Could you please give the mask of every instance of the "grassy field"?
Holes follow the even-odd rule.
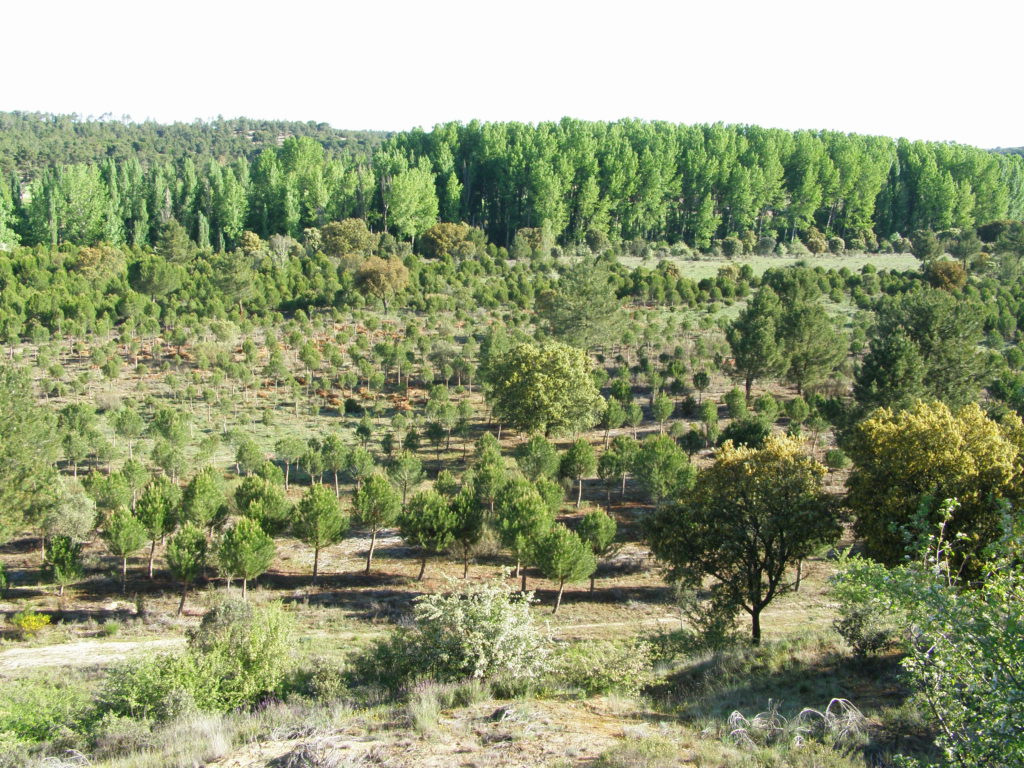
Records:
[[[854,273],[869,263],[879,270],[900,271],[917,270],[921,262],[911,254],[882,254],[862,253],[843,255],[824,254],[815,256],[784,257],[747,255],[731,259],[703,255],[693,259],[672,258],[667,260],[677,266],[681,274],[694,280],[715,277],[721,267],[728,265],[741,266],[748,263],[758,276],[768,269],[792,266],[802,262],[810,266],[838,270],[845,267]],[[638,257],[622,256],[619,260],[631,269],[641,265],[652,267],[658,262],[652,258],[645,260]]]

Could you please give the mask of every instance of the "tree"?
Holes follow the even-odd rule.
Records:
[[[383,474],[378,472],[368,476],[357,491],[354,498],[354,506],[359,523],[370,530],[371,539],[368,551],[365,572],[370,573],[377,535],[381,529],[392,525],[396,520],[401,510],[401,500],[397,492]]]
[[[392,482],[401,492],[401,504],[405,507],[408,493],[416,488],[424,479],[424,474],[421,461],[413,454],[403,450],[388,467],[388,475]]]
[[[322,485],[310,485],[297,506],[293,529],[297,538],[314,548],[314,559],[312,584],[316,584],[318,575],[319,555],[321,550],[340,541],[346,535],[349,525],[349,518],[342,511],[338,500],[331,490]]]
[[[239,513],[254,520],[268,535],[273,536],[283,533],[288,527],[292,513],[292,505],[288,500],[282,488],[256,475],[252,475],[244,479],[235,490],[234,497],[236,507]]]
[[[615,519],[601,508],[594,508],[587,513],[580,522],[576,531],[582,541],[588,545],[596,558],[601,559],[608,557],[616,548],[615,541],[617,526]],[[595,582],[593,572],[590,577],[590,591],[594,592]]]
[[[437,221],[438,213],[438,204],[434,176],[427,164],[422,167],[411,168],[395,175],[385,193],[386,201],[391,223],[397,232],[406,237],[414,239]]]
[[[323,250],[325,254],[336,257],[351,255],[369,256],[377,244],[378,236],[370,232],[364,220],[351,218],[325,224],[320,230]]]
[[[219,570],[228,576],[242,579],[242,599],[247,599],[247,581],[256,578],[268,569],[274,558],[275,548],[273,540],[254,519],[242,517],[221,536],[217,546],[216,555]]]
[[[82,577],[83,569],[81,558],[82,542],[65,535],[57,535],[51,540],[50,545],[46,552],[44,562],[44,571],[53,583],[59,586],[58,595],[63,596],[65,586],[73,583]]]
[[[53,463],[56,459],[58,448],[55,419],[51,411],[37,405],[28,373],[3,364],[0,368],[0,542],[4,542],[22,526],[25,517],[47,496],[54,477]]]
[[[698,390],[698,404],[702,404],[702,396],[704,391],[706,391],[710,384],[710,376],[706,371],[702,370],[694,373],[692,379],[694,388]]]
[[[168,564],[173,576],[182,584],[182,593],[178,608],[177,615],[181,615],[189,587],[205,568],[207,553],[207,540],[204,531],[191,522],[187,522],[169,541],[166,554]]]
[[[846,355],[848,345],[820,303],[798,301],[784,309],[780,321],[780,332],[786,364],[786,379],[796,386],[798,394],[802,394],[804,387],[815,383],[830,374]]]
[[[598,472],[600,477],[607,481],[621,481],[620,498],[624,498],[627,478],[634,469],[634,465],[641,445],[633,438],[626,435],[618,435],[613,440],[608,450],[603,453],[598,463]]]
[[[785,359],[778,335],[778,325],[782,313],[781,302],[771,287],[766,285],[759,289],[752,300],[727,330],[726,337],[733,355],[732,369],[736,377],[744,382],[746,398],[750,399],[753,382],[758,379],[777,375],[785,369]]]
[[[470,557],[474,546],[480,541],[484,531],[484,520],[483,509],[478,503],[471,488],[464,488],[451,500],[450,505],[454,518],[453,536],[462,551],[464,569],[463,578],[467,578]]]
[[[1020,498],[1018,479],[1022,463],[1020,453],[1024,438],[1024,429],[1016,415],[1008,415],[1000,425],[987,417],[980,407],[973,403],[953,412],[945,403],[920,401],[904,412],[881,408],[853,429],[845,449],[855,465],[847,481],[847,504],[856,514],[855,530],[864,540],[866,554],[890,566],[902,561],[908,545],[921,530],[932,530],[938,523],[940,501],[954,497],[960,503],[945,527],[957,565],[966,565],[967,572],[972,572],[983,550],[1001,535],[1005,503],[1016,504]]]
[[[518,466],[525,476],[534,482],[542,477],[552,478],[558,473],[559,465],[558,451],[553,444],[541,435],[532,435],[526,442],[516,447],[514,454]]]
[[[409,277],[408,270],[402,262],[396,258],[383,259],[374,256],[365,260],[356,271],[355,278],[355,284],[362,293],[370,295],[380,299],[384,306],[384,312],[388,312],[389,300],[404,289],[408,283]]]
[[[549,508],[532,484],[524,479],[510,481],[502,490],[496,505],[496,528],[502,545],[511,550],[516,559],[516,575],[522,575],[522,590],[525,591],[525,570],[522,566],[524,562],[531,560],[532,546],[554,523],[554,517]]]
[[[652,407],[652,413],[659,426],[659,431],[663,433],[665,423],[671,416],[675,407],[673,400],[665,393],[661,392],[655,398]]]
[[[582,495],[582,486],[583,478],[593,475],[597,468],[597,461],[593,448],[586,439],[581,438],[575,442],[562,456],[559,467],[559,473],[562,478],[576,481],[578,487],[576,503],[576,508],[580,506]]]
[[[104,528],[103,537],[111,553],[122,560],[121,577],[121,591],[123,595],[126,590],[127,558],[143,547],[147,540],[147,529],[144,523],[133,515],[124,507],[114,512]]]
[[[664,435],[650,435],[641,443],[632,463],[634,473],[639,483],[650,495],[655,504],[675,499],[683,492],[692,488],[697,473],[687,455],[671,437]]]
[[[856,375],[854,394],[863,410],[879,406],[899,407],[910,404],[919,396],[941,400],[955,408],[976,400],[980,383],[988,368],[984,353],[978,347],[983,335],[982,320],[985,311],[973,302],[959,299],[942,290],[922,289],[883,300],[878,308],[875,328],[869,351]]]
[[[622,323],[621,302],[617,295],[614,280],[604,260],[587,257],[576,262],[563,273],[553,290],[543,293],[538,299],[538,314],[541,326],[557,339],[571,345],[588,351],[598,346],[606,346],[614,340]]]
[[[184,490],[181,503],[181,519],[202,528],[210,529],[222,521],[227,512],[222,479],[214,468],[209,466],[204,468],[194,476]]]
[[[136,506],[136,516],[145,526],[151,544],[148,562],[148,578],[153,579],[153,563],[157,542],[173,531],[177,524],[176,513],[181,495],[180,489],[165,477],[160,476],[153,479],[144,490]]]
[[[541,344],[523,343],[513,346],[489,371],[490,399],[496,417],[513,428],[547,435],[582,431],[590,428],[597,422],[604,403],[590,375],[592,364],[585,352],[557,342],[548,342]]]
[[[288,489],[290,484],[290,466],[300,460],[306,450],[306,443],[301,439],[297,437],[285,437],[278,440],[275,444],[274,449],[278,459],[285,463],[285,488]]]
[[[428,556],[432,553],[438,553],[449,547],[455,541],[455,533],[458,520],[447,499],[434,490],[426,490],[414,494],[407,507],[398,520],[400,535],[406,543],[420,548],[422,552],[421,567],[417,580],[422,580]]]
[[[555,614],[560,606],[565,584],[582,580],[590,576],[596,568],[597,562],[594,554],[589,545],[581,540],[578,535],[561,524],[556,524],[536,542],[534,556],[545,577],[558,583],[558,591],[553,610]]]
[[[125,406],[113,413],[112,424],[116,434],[127,442],[130,460],[133,456],[133,442],[142,434],[145,425],[142,418],[136,410],[129,406]]]
[[[774,598],[794,588],[785,578],[788,568],[824,544],[835,540],[841,531],[838,520],[821,485],[826,469],[802,454],[798,443],[788,438],[771,437],[761,450],[725,445],[717,453],[714,464],[699,474],[693,489],[684,501],[658,509],[648,523],[647,538],[656,556],[669,566],[670,579],[696,589],[712,576],[716,600],[735,611],[742,609],[751,616],[752,640],[757,645],[761,638],[760,613]]]

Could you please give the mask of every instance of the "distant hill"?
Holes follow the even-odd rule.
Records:
[[[1019,155],[1024,156],[1024,146],[1021,147],[1003,148],[1002,147],[996,148],[992,151],[1002,154],[1008,154]]]
[[[16,170],[24,181],[33,178],[44,168],[56,165],[76,163],[97,163],[107,158],[119,160],[135,157],[145,166],[157,161],[178,160],[190,156],[195,162],[207,156],[226,161],[242,156],[251,159],[267,146],[279,146],[288,136],[308,136],[321,143],[330,155],[369,155],[389,134],[382,132],[340,130],[325,123],[281,121],[238,118],[163,124],[151,121],[134,122],[103,118],[84,118],[80,116],[15,111],[0,113],[0,171],[6,174]]]

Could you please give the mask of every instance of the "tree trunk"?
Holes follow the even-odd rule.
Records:
[[[121,591],[123,596],[126,592],[126,586],[127,564],[127,556],[122,558],[122,568]]]
[[[243,577],[243,581],[242,594],[243,600],[247,601],[247,578]]]
[[[589,590],[592,594],[595,590],[595,576],[593,573],[590,577],[590,588]]]
[[[416,581],[422,581],[424,575],[425,569],[427,562],[427,558],[425,554],[421,560],[421,565],[419,573]]]
[[[468,549],[464,556],[464,566],[463,579],[468,579],[469,558]]]
[[[148,568],[148,577],[151,581],[153,578],[153,566],[155,554],[155,550],[157,543],[156,539],[153,539],[151,546],[151,550],[149,555]]]
[[[761,639],[760,612],[761,608],[756,608],[751,611],[752,625],[752,642],[755,646],[760,645]]]
[[[564,581],[561,581],[559,587],[555,604],[553,610],[553,614],[557,613],[562,599],[564,587]]]
[[[524,566],[521,571],[521,592],[526,593],[526,569]]]
[[[373,554],[374,552],[377,530],[376,528],[371,531],[371,539],[370,546],[368,551],[365,571],[366,575],[370,573]]]
[[[317,582],[318,574],[318,564],[320,547],[315,547],[314,554],[314,560],[312,580],[312,585],[315,586]]]
[[[580,507],[582,497],[583,479],[581,475],[578,479],[578,494],[576,504],[576,508]]]
[[[178,608],[177,613],[179,617],[182,613],[186,598],[187,592],[187,584],[183,584],[182,589],[181,597]]]
[[[802,566],[803,558],[799,558],[797,562],[797,574],[794,589],[795,592],[799,592],[800,587],[802,578]]]

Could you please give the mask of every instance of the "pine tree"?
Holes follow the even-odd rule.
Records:
[[[147,540],[147,527],[143,522],[134,516],[125,508],[116,510],[107,523],[103,532],[103,537],[110,552],[122,560],[121,577],[121,591],[123,595],[126,590],[127,558],[143,547]]]
[[[592,550],[578,535],[561,524],[557,524],[537,540],[534,546],[534,557],[545,577],[558,583],[558,591],[553,610],[555,614],[560,606],[565,584],[582,580],[590,576],[596,568],[597,562]]]
[[[273,540],[253,519],[242,517],[222,535],[218,543],[216,555],[219,570],[230,577],[242,578],[242,599],[247,599],[247,581],[256,578],[267,570],[274,558],[275,548]]]
[[[314,548],[313,582],[315,586],[318,576],[319,554],[323,548],[334,544],[341,540],[347,532],[350,520],[341,510],[338,500],[330,489],[322,485],[311,485],[299,503],[293,529],[297,538]]]

